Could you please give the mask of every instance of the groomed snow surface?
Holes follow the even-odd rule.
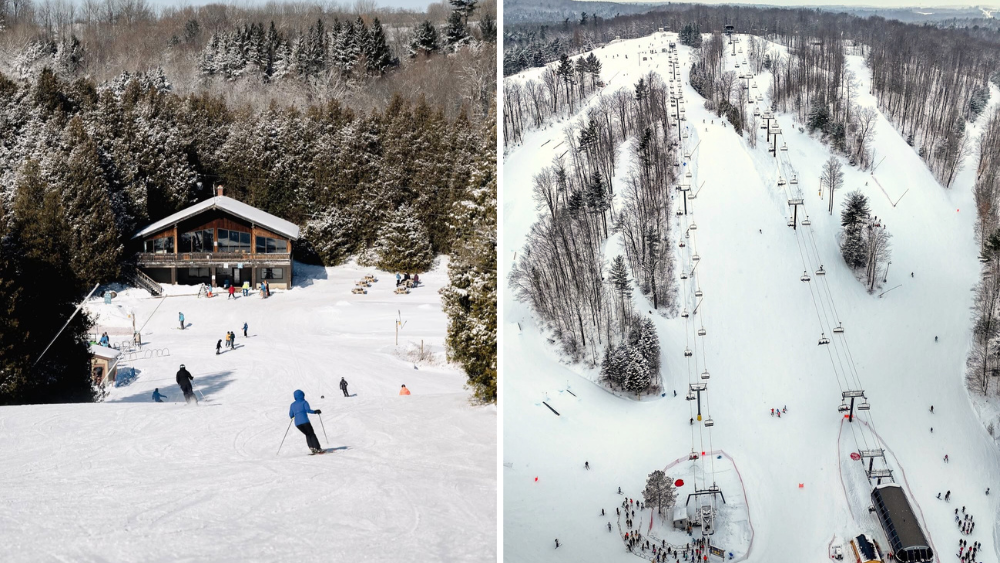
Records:
[[[134,311],[147,350],[168,350],[170,355],[132,361],[138,376],[129,385],[112,389],[105,403],[0,407],[0,561],[486,561],[496,559],[496,408],[471,405],[464,374],[444,361],[443,340],[447,323],[437,290],[447,281],[445,264],[421,277],[425,285],[406,295],[394,295],[394,275],[351,265],[327,269],[296,264],[297,288],[274,292],[270,299],[181,296],[153,299],[140,289],[123,292],[107,306],[98,298],[87,304],[104,330],[129,327]],[[321,444],[334,452],[310,457],[303,434],[291,427],[279,455],[275,455],[289,422],[288,409],[297,388],[323,416],[310,415]],[[186,406],[174,378],[181,362],[194,375],[194,387],[206,397],[199,406]],[[229,331],[237,332],[236,349],[215,356],[215,343]],[[350,294],[355,282],[370,272],[381,278],[363,295]],[[421,339],[434,359],[421,361],[407,355],[420,348]],[[352,397],[345,398],[337,385],[346,376]],[[155,387],[169,398],[162,404],[150,400]],[[396,318],[406,322],[395,345]],[[413,392],[408,398],[397,395],[403,383]],[[189,326],[181,331],[177,313],[183,312]],[[249,323],[248,339],[243,337],[242,323]]]
[[[594,384],[596,371],[563,362],[527,306],[516,301],[508,284],[504,294],[504,556],[507,561],[635,561],[618,534],[606,528],[623,496],[639,498],[648,474],[695,450],[725,450],[740,473],[745,491],[719,477],[726,498],[745,495],[753,536],[747,561],[825,561],[831,543],[868,532],[885,547],[885,537],[867,511],[868,485],[859,463],[848,459],[868,435],[869,446],[888,448],[886,457],[941,561],[956,561],[959,539],[982,543],[978,561],[997,561],[997,495],[984,495],[987,486],[1000,491],[998,449],[977,417],[962,379],[970,340],[972,292],[979,275],[972,190],[976,162],[970,156],[950,190],[940,186],[914,152],[880,113],[874,143],[881,163],[873,176],[844,164],[845,188],[837,193],[832,217],[818,194],[821,166],[831,153],[819,140],[801,132],[788,114],[778,116],[789,151],[768,155],[762,132],[755,150],[703,107],[703,101],[687,83],[692,50],[679,45],[687,111],[685,149],[697,148],[687,164],[701,190],[673,230],[674,246],[692,221],[698,224],[686,249],[677,248],[678,270],[691,267],[690,253],[696,250],[701,258],[697,276],[681,287],[689,309],[695,280],[706,296],[696,321],[707,329],[691,367],[682,350],[693,343],[690,320],[655,317],[660,337],[666,398],[623,399]],[[565,122],[526,134],[522,146],[510,149],[504,163],[504,273],[508,273],[537,214],[530,193],[533,176],[553,161]],[[841,201],[856,187],[868,195],[872,211],[892,233],[892,262],[883,289],[872,296],[843,263],[837,245]],[[667,54],[659,51],[677,35],[659,34],[597,48],[607,92],[629,88],[650,69],[667,76]],[[846,374],[845,341],[872,409],[851,426],[837,410]],[[691,404],[683,400],[689,381],[706,367],[712,373],[705,408],[715,422],[708,443],[689,421]],[[811,226],[789,229],[788,186],[776,186],[779,174],[787,180],[796,174]],[[874,107],[869,74],[861,57],[851,56],[848,63],[860,80],[858,103]],[[975,534],[961,536],[954,521],[954,508],[963,507],[976,518]],[[817,261],[825,266],[825,283],[799,281],[804,269],[817,269]],[[614,237],[605,248],[605,260],[623,252]],[[671,478],[691,479],[682,464],[667,470]],[[767,74],[755,78],[767,106]],[[831,335],[830,323],[843,322],[845,335]],[[821,331],[835,340],[831,346],[817,346]],[[788,414],[772,418],[770,408],[788,406]],[[727,69],[746,58],[726,56]],[[637,311],[651,308],[637,293]],[[541,403],[545,400],[562,414],[557,417]],[[950,503],[935,497],[950,489]],[[971,128],[977,136],[983,118]]]

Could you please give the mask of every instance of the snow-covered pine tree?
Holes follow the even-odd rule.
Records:
[[[497,23],[495,18],[489,13],[482,13],[479,22],[479,27],[483,42],[496,43],[497,37]]]
[[[430,268],[434,257],[425,226],[420,222],[414,209],[407,205],[402,205],[380,226],[380,235],[375,244],[375,250],[377,257],[377,266],[384,271],[417,273],[426,271]]]
[[[444,34],[444,44],[454,51],[458,49],[469,41],[470,38],[467,27],[460,12],[454,9],[449,16]]]
[[[639,347],[624,344],[619,348],[624,348],[627,359],[624,375],[624,387],[627,391],[636,393],[637,397],[641,396],[641,392],[645,390],[649,387],[651,382],[649,364]]]
[[[410,40],[410,56],[415,57],[418,55],[430,56],[440,48],[437,29],[430,20],[424,20],[421,24],[417,26],[417,30],[413,34],[413,39]]]
[[[665,509],[669,511],[674,505],[676,497],[676,491],[670,477],[666,476],[663,470],[656,470],[648,475],[646,486],[643,492],[643,498],[647,507],[653,506],[657,507],[658,513],[662,515]]]
[[[468,18],[475,10],[478,4],[479,0],[448,0],[453,7],[453,13],[458,13],[463,17],[464,25],[468,27]]]
[[[470,173],[466,190],[453,204],[449,222],[455,236],[448,269],[449,283],[441,291],[443,308],[449,319],[446,343],[450,359],[461,363],[478,398],[495,403],[497,395],[497,353],[496,340],[498,285],[497,274],[497,197],[496,122],[495,113],[491,113],[474,152],[470,157]],[[439,120],[422,102],[414,113],[414,122],[421,124],[426,136],[438,134]],[[439,170],[428,165],[418,168],[415,177],[419,182],[425,170],[428,182]]]
[[[382,74],[386,69],[395,64],[382,26],[378,18],[376,17],[367,33],[368,38],[366,45],[366,62],[368,71],[375,74]]]
[[[660,350],[658,337],[654,322],[649,317],[641,317],[633,320],[631,329],[628,336],[629,345],[639,350],[646,361],[649,371],[651,381],[657,378],[660,364]]]
[[[849,267],[856,270],[866,266],[866,256],[863,230],[869,219],[870,215],[867,197],[859,189],[847,194],[843,206],[841,224],[844,229],[840,245],[842,256]]]
[[[307,222],[303,230],[303,238],[310,243],[325,266],[335,266],[341,264],[357,250],[357,244],[351,217],[334,206],[322,212],[318,213]]]
[[[62,189],[63,205],[70,228],[69,244],[72,268],[83,283],[88,286],[117,279],[123,250],[118,234],[110,202],[107,184],[104,178],[96,145],[84,130],[82,120],[78,115],[70,121],[68,128],[69,143],[72,148],[66,163],[65,185]]]

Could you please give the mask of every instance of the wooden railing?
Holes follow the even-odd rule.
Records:
[[[184,264],[192,264],[208,266],[223,263],[243,263],[253,265],[264,265],[282,263],[287,263],[290,259],[290,253],[266,253],[262,254],[254,253],[231,252],[195,253],[144,253],[137,253],[137,263],[141,266],[172,266]]]
[[[138,287],[143,288],[150,292],[154,296],[159,297],[164,293],[161,285],[150,277],[137,268],[128,270],[129,279]]]

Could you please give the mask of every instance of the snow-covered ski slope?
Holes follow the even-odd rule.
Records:
[[[128,314],[133,310],[143,328],[144,349],[168,349],[170,356],[134,361],[139,376],[128,386],[114,389],[105,403],[3,407],[0,414],[0,561],[480,561],[496,559],[496,409],[470,405],[463,372],[442,362],[446,321],[437,291],[447,280],[444,265],[422,277],[427,286],[395,296],[393,275],[382,271],[367,295],[351,295],[354,282],[372,271],[351,265],[329,269],[296,265],[297,287],[262,301],[256,294],[240,299],[182,297],[140,298],[141,291],[129,290],[107,305],[97,299],[87,307],[100,317],[101,327],[132,326]],[[293,427],[276,455],[289,422],[288,409],[297,388],[323,417],[310,416],[322,445],[334,452],[310,457],[303,435]],[[174,378],[180,362],[186,365],[205,400],[198,406],[185,406]],[[438,361],[415,364],[396,355],[394,322],[401,317],[405,324],[399,335],[400,350],[419,349],[421,339]],[[237,333],[237,349],[215,356],[215,343],[230,330]],[[156,387],[169,398],[165,404],[153,403],[149,397]],[[337,384],[345,376],[353,397],[346,399]],[[177,312],[183,312],[190,326],[180,331]],[[397,395],[403,383],[413,391],[407,398]],[[249,323],[248,339],[243,337],[242,323]]]
[[[960,538],[982,542],[980,561],[999,561],[995,496],[983,492],[1000,478],[997,448],[976,416],[962,380],[970,336],[972,292],[979,273],[972,191],[975,163],[971,156],[950,190],[941,187],[913,151],[880,113],[874,145],[882,162],[873,175],[844,165],[846,187],[837,193],[832,217],[818,194],[821,164],[830,156],[828,148],[793,125],[790,115],[778,115],[789,151],[767,154],[762,130],[755,150],[703,107],[703,100],[686,83],[692,51],[678,44],[684,80],[689,148],[697,147],[688,163],[694,174],[693,186],[705,185],[673,230],[674,246],[692,221],[698,222],[688,248],[678,250],[678,270],[691,267],[688,251],[696,249],[701,258],[697,280],[706,297],[698,315],[709,333],[701,340],[711,375],[706,409],[714,419],[710,443],[695,442],[697,450],[720,449],[731,455],[744,481],[754,537],[748,561],[822,561],[832,540],[867,532],[886,542],[867,510],[866,480],[859,463],[843,459],[859,447],[887,447],[889,467],[904,487],[941,561],[952,560]],[[647,475],[692,451],[691,405],[683,400],[691,370],[705,368],[702,358],[689,369],[682,350],[694,339],[682,318],[658,319],[667,396],[638,401],[618,398],[595,384],[596,372],[562,363],[527,306],[516,301],[509,285],[504,293],[504,554],[507,561],[633,561],[620,538],[606,528],[621,500],[617,488],[638,499]],[[559,155],[564,123],[525,135],[524,143],[508,153],[504,163],[504,272],[508,273],[537,214],[530,193],[533,175]],[[837,241],[841,201],[855,187],[869,195],[871,208],[892,234],[892,260],[882,296],[868,294],[840,259]],[[598,48],[607,93],[629,87],[651,69],[667,76],[667,54],[658,51],[677,36],[660,34]],[[882,444],[866,426],[847,427],[837,409],[847,373],[845,338],[872,409],[859,418],[874,425]],[[795,232],[787,226],[789,186],[777,186],[779,171],[786,181],[796,173],[811,225]],[[861,81],[859,103],[874,107],[869,74],[859,56],[848,62]],[[958,534],[953,509],[964,506],[978,524],[971,537]],[[613,238],[604,252],[606,260],[622,252]],[[767,75],[755,79],[767,107]],[[825,266],[825,286],[813,275],[818,261]],[[788,406],[787,416],[771,418],[770,408]],[[835,341],[829,346],[817,345],[822,330]],[[846,327],[843,336],[830,334],[831,322]],[[811,282],[799,281],[804,269],[813,268]],[[726,57],[728,69],[745,57]],[[540,403],[547,396],[558,417]],[[951,503],[935,498],[950,489]],[[692,296],[694,278],[680,295]],[[636,310],[649,309],[639,295]]]

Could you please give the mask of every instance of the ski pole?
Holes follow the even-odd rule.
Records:
[[[328,438],[325,431],[325,426],[323,423],[322,418],[320,413],[318,416],[320,420],[322,429],[323,429],[325,442],[326,441],[329,442]]]
[[[203,401],[206,400],[204,394],[200,390],[196,390],[195,389],[196,393],[200,394]]]
[[[292,419],[290,419],[288,427],[286,429],[286,433],[285,433],[281,442],[279,445],[279,448],[275,455],[278,455],[289,430],[292,422]]]

